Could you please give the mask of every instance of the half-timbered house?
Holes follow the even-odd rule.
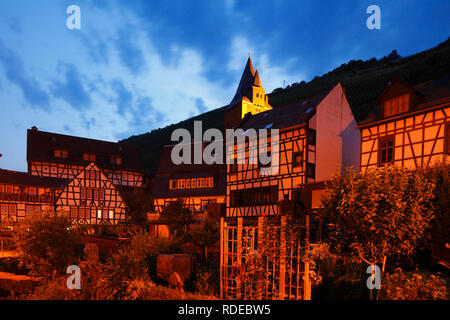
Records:
[[[361,170],[364,171],[371,167],[393,164],[413,169],[418,169],[438,163],[449,163],[450,156],[450,77],[446,77],[429,81],[413,86],[396,78],[389,83],[376,101],[376,106],[371,113],[359,126],[362,135],[361,148]]]
[[[70,179],[74,178],[92,162],[96,164],[113,184],[117,186],[134,187],[142,187],[144,183],[144,175],[139,153],[138,147],[124,144],[85,138],[40,131],[35,126],[31,129],[27,130],[27,153],[28,173],[39,176]]]
[[[224,213],[225,207],[226,181],[226,166],[223,164],[184,164],[174,165],[171,159],[171,152],[174,145],[167,145],[163,149],[155,178],[153,184],[152,196],[155,210],[149,214],[150,226],[150,233],[161,236],[169,236],[168,228],[164,221],[164,217],[160,216],[165,206],[177,200],[181,200],[185,206],[189,209],[192,214],[194,219],[201,219],[204,214],[208,214],[212,217],[218,219]],[[190,146],[194,146],[193,142]]]
[[[34,126],[27,134],[27,151],[28,173],[4,170],[0,170],[0,218],[2,222],[15,223],[48,209],[59,210],[68,214],[74,223],[93,225],[115,224],[126,221],[126,205],[120,191],[124,189],[142,188],[144,183],[144,175],[141,165],[138,148],[123,144],[39,131]]]
[[[251,129],[279,129],[278,135],[268,135],[267,141],[258,139],[253,142],[247,141],[241,145],[227,144],[227,153],[232,159],[227,172],[227,204],[226,217],[221,219],[221,293],[223,298],[252,298],[252,286],[241,285],[248,262],[253,259],[252,255],[257,252],[263,238],[262,229],[263,218],[270,219],[279,227],[279,242],[272,245],[280,248],[276,261],[266,265],[263,273],[266,274],[264,294],[259,297],[270,299],[302,299],[302,271],[299,247],[282,250],[283,238],[287,212],[282,202],[299,201],[308,209],[314,208],[319,205],[321,195],[325,189],[324,183],[332,174],[339,173],[351,166],[359,171],[359,159],[360,133],[341,85],[337,84],[332,90],[276,109],[245,117],[238,126],[246,132]],[[278,167],[266,167],[257,159],[251,161],[250,157],[257,157],[263,151],[278,159]],[[238,154],[245,157],[244,163],[236,163]],[[271,150],[272,139],[277,139],[276,150]],[[264,175],[261,170],[269,170]]]

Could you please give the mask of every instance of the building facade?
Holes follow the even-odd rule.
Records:
[[[450,133],[450,86],[449,77],[433,80],[418,85],[412,86],[398,79],[393,79],[378,98],[377,107],[368,119],[359,125],[362,134],[361,149],[361,170],[365,172],[368,168],[391,164],[414,169],[423,168],[438,163],[449,163],[450,145],[449,141]]]
[[[126,206],[120,192],[120,188],[141,188],[144,184],[144,174],[140,163],[139,150],[135,147],[122,144],[39,131],[35,126],[27,132],[27,151],[28,173],[0,170],[0,217],[2,222],[12,224],[17,223],[28,217],[50,209],[55,210],[62,210],[68,213],[74,223],[90,225],[112,225],[127,221]]]
[[[278,135],[269,134],[263,139],[259,133],[256,140],[245,139],[241,144],[227,143],[227,154],[231,161],[227,168],[227,200],[226,216],[221,219],[221,294],[222,298],[245,299],[303,299],[303,258],[300,252],[304,250],[304,243],[287,243],[285,231],[287,215],[292,214],[290,203],[299,203],[307,210],[318,208],[320,201],[320,197],[325,190],[325,182],[331,175],[341,173],[349,167],[359,170],[360,152],[360,132],[347,100],[342,86],[338,83],[332,90],[288,105],[254,114],[241,114],[242,120],[233,122],[246,134],[251,130],[268,129],[278,129]],[[273,258],[261,257],[262,242],[268,241],[264,234],[267,221],[276,229],[277,239],[271,246],[280,248]],[[262,280],[265,287],[255,292],[255,285],[243,280],[248,276],[255,259],[262,259],[265,263],[260,271],[266,278]],[[264,165],[260,159],[263,152],[278,163],[277,167]]]

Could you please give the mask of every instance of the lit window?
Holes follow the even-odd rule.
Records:
[[[15,214],[16,212],[16,205],[12,204],[9,206],[10,212],[11,214]]]
[[[191,179],[186,179],[186,187],[185,185],[186,189],[192,188],[191,187]]]
[[[97,210],[97,218],[100,219],[102,218],[102,210]]]
[[[113,219],[114,217],[114,211],[113,210],[109,210],[109,219]]]
[[[178,189],[184,189],[185,187],[185,180],[183,179],[179,179],[178,182]]]
[[[194,179],[191,179],[191,188],[196,188],[197,187],[197,183],[195,182],[197,182],[196,178],[192,178]]]
[[[122,163],[122,158],[117,156],[111,156],[110,159],[110,163],[114,165],[121,165]]]
[[[392,99],[390,99],[384,102],[384,117],[388,117],[406,112],[409,110],[409,103],[410,101],[409,94],[406,94]]]
[[[170,180],[169,184],[169,188],[172,189],[177,189],[177,180]]]
[[[1,213],[3,214],[7,214],[8,212],[8,205],[4,204],[2,204],[1,207]]]
[[[61,150],[54,150],[54,156],[58,158],[61,158]]]
[[[387,164],[389,163],[393,163],[394,159],[394,138],[392,137],[388,137],[390,138],[386,138],[380,139],[379,144],[379,165]]]

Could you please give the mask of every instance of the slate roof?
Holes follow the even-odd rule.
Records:
[[[54,188],[62,188],[71,180],[65,179],[46,177],[41,177],[22,172],[0,169],[0,184],[16,185],[23,186],[49,187]]]
[[[293,103],[247,117],[247,118],[242,121],[239,127],[245,130],[250,128],[259,129],[284,129],[296,126],[306,121],[315,114],[317,105],[324,99],[328,92],[325,92],[318,95]]]
[[[50,162],[86,166],[89,162],[83,160],[83,153],[88,152],[96,154],[96,165],[102,169],[110,169],[130,171],[143,171],[139,148],[137,146],[98,140],[40,131],[34,128],[27,130],[27,161],[33,161]],[[58,158],[54,158],[54,149],[68,150],[69,154],[68,159]],[[118,156],[122,157],[122,165],[114,165],[110,163],[110,156]]]
[[[243,97],[251,98],[252,94],[251,89],[255,81],[255,74],[250,56],[249,56],[237,89],[235,95],[232,100],[227,107],[227,109],[231,108],[241,101]],[[259,75],[258,78],[259,80]]]
[[[447,101],[448,103],[450,100],[450,73],[441,77],[414,85],[413,85],[401,80],[399,80],[412,88],[418,95],[419,100],[415,106],[413,106],[413,111],[424,109],[429,107],[436,103]],[[371,101],[370,113],[362,120],[358,122],[360,126],[381,120],[381,107],[376,100],[388,86],[390,82],[387,82],[380,92],[381,87],[377,88],[379,92],[378,96]],[[349,93],[346,92],[347,98],[349,102],[352,97]],[[399,78],[395,78],[390,81],[392,81]]]

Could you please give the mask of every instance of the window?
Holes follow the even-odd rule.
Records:
[[[383,164],[393,163],[394,159],[394,138],[392,137],[386,137],[388,138],[384,138],[380,139],[379,144],[379,165],[385,165]]]
[[[36,188],[30,187],[28,191],[29,191],[29,195],[36,195]]]
[[[212,177],[208,177],[207,180],[207,187],[211,187],[210,188],[214,187],[214,178]]]
[[[97,175],[96,172],[97,171],[91,170],[89,172],[89,178],[93,180],[95,180]]]
[[[386,100],[384,103],[384,117],[388,117],[402,113],[407,112],[409,109],[410,101],[409,94],[406,94],[392,99]]]
[[[260,168],[266,168],[271,167],[272,161],[271,156],[271,152],[269,151],[266,153],[268,154],[260,153],[258,159],[258,164]],[[266,157],[266,155],[269,159],[269,162],[267,164],[263,164],[261,161],[262,157]]]
[[[186,189],[190,189],[191,187],[191,179],[186,179],[186,183],[185,181],[186,185]]]
[[[6,186],[5,191],[7,193],[12,194],[13,192],[13,187],[11,186]]]
[[[122,158],[117,156],[111,156],[110,159],[110,163],[114,165],[121,165],[122,163]]]
[[[309,129],[308,132],[307,139],[307,143],[310,145],[315,146],[316,144],[316,130],[312,129]]]
[[[104,201],[105,199],[105,191],[103,190],[99,190],[99,199],[100,201]]]
[[[92,193],[93,190],[91,189],[87,189],[86,193],[87,195],[87,199],[90,199],[88,200],[92,199],[93,193],[92,195],[93,191]]]
[[[114,211],[113,210],[109,210],[109,219],[113,219],[114,217]]]
[[[197,187],[199,188],[203,188],[204,186],[204,180],[206,179],[202,178],[198,178],[197,181]]]
[[[83,153],[83,160],[86,161],[95,161],[96,159],[96,155],[93,153]]]
[[[185,180],[183,179],[179,179],[178,182],[178,189],[184,189],[185,187]]]
[[[228,166],[230,166],[230,174],[237,174],[238,170],[238,164],[236,163],[232,163]]]
[[[191,179],[191,188],[196,188],[197,187],[196,180],[197,182],[196,178],[192,178],[194,179]]]
[[[294,169],[295,168],[302,167],[303,158],[303,154],[300,150],[300,152],[293,152],[292,161]]]
[[[8,211],[12,214],[16,214],[16,206],[15,204],[11,204],[9,207],[10,211]]]
[[[307,165],[306,171],[307,169],[307,177],[310,178],[314,179],[315,177],[315,164],[309,163]]]
[[[233,190],[230,194],[230,207],[249,206],[262,206],[267,205],[274,204],[278,202],[278,188],[275,186],[268,187],[264,187],[252,189]]]
[[[446,153],[449,154],[450,154],[450,124],[447,124],[446,129]]]
[[[9,205],[3,204],[1,206],[1,213],[4,214],[8,214],[8,206]]]
[[[86,199],[86,189],[85,188],[81,188],[81,192],[80,197],[82,199]]]
[[[68,152],[67,150],[55,149],[54,152],[54,156],[57,158],[68,158]]]

